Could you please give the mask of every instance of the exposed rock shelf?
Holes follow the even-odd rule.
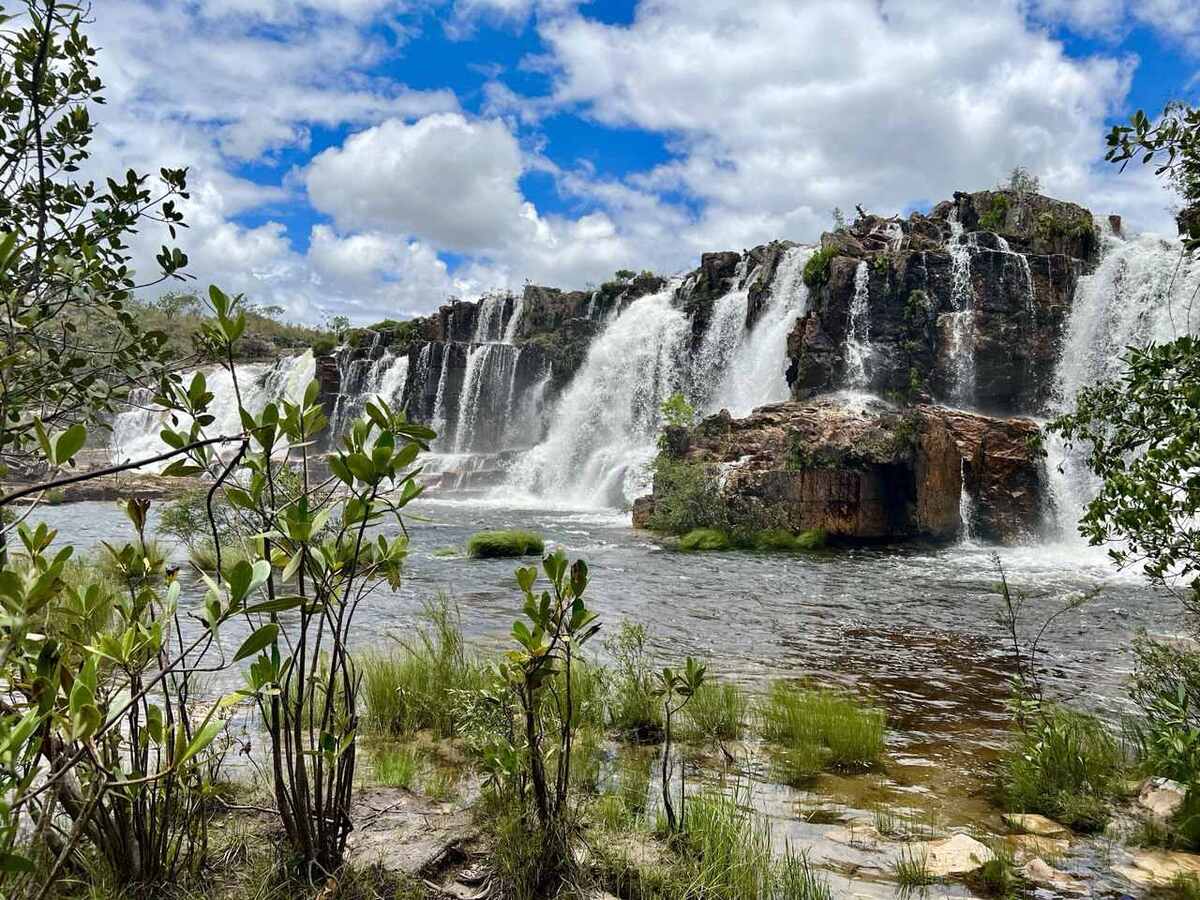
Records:
[[[917,538],[944,540],[955,538],[963,530],[961,491],[973,499],[971,525],[980,537],[1011,542],[1039,528],[1044,505],[1042,460],[1028,440],[1038,432],[1034,422],[1017,418],[995,418],[929,405],[898,409],[878,401],[856,402],[831,397],[808,401],[791,401],[763,407],[741,420],[722,413],[704,420],[693,429],[672,429],[666,453],[716,472],[722,497],[734,520],[785,527],[796,532],[819,528],[835,539],[883,541]],[[636,516],[644,525],[654,500],[638,504]]]

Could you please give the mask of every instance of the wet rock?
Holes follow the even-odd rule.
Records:
[[[798,321],[788,340],[788,380],[795,398],[802,399],[848,386],[847,337],[851,311],[860,283],[865,283],[869,346],[865,390],[906,403],[960,397],[960,334],[952,325],[968,315],[973,366],[969,405],[1001,415],[1044,413],[1051,399],[1054,372],[1074,298],[1077,281],[1096,262],[1097,241],[1087,209],[1044,197],[1001,192],[955,195],[955,202],[940,204],[929,217],[915,213],[904,221],[865,216],[847,230],[822,235],[822,247],[833,253],[825,283],[810,296],[807,311]],[[965,230],[963,237],[952,236],[950,215],[955,214]],[[956,270],[955,259],[966,259],[965,279]],[[995,203],[1005,207],[1008,218],[990,213]]]
[[[969,475],[967,489],[976,498],[976,532],[985,537],[1011,541],[1037,528],[1042,512],[1042,461],[1027,443],[1037,426],[1024,420],[1002,420],[931,406],[919,406],[902,411],[880,401],[852,403],[826,398],[803,403],[795,401],[761,407],[745,418],[735,420],[726,413],[702,421],[679,444],[687,449],[678,456],[716,471],[732,520],[752,528],[785,528],[796,533],[818,528],[834,539],[885,541],[913,538],[949,539],[959,534],[962,476]]]
[[[655,506],[653,495],[645,495],[635,499],[632,508],[632,524],[634,528],[644,528],[648,527],[649,522],[653,515]]]
[[[1166,778],[1156,777],[1145,779],[1138,794],[1137,806],[1141,812],[1158,823],[1165,823],[1172,819],[1183,804],[1186,794],[1186,788],[1177,782]]]
[[[1064,872],[1057,870],[1038,857],[1029,861],[1020,871],[1023,877],[1032,884],[1063,894],[1078,896],[1086,896],[1090,894],[1088,886],[1080,880]]]
[[[976,870],[994,858],[994,852],[981,842],[964,834],[957,834],[946,839],[913,844],[918,854],[924,853],[926,868],[931,876],[938,878],[967,874]]]
[[[1142,886],[1151,886],[1168,884],[1179,876],[1200,877],[1200,856],[1176,851],[1152,850],[1143,850],[1134,854],[1129,865],[1115,866],[1113,870],[1135,884]]]
[[[1015,831],[1031,835],[1050,837],[1059,837],[1068,835],[1070,831],[1067,827],[1053,820],[1038,814],[1016,813],[1007,813],[1002,815],[1003,822]]]

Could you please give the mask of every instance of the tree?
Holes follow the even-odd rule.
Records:
[[[201,300],[194,292],[169,291],[162,294],[153,302],[152,306],[160,311],[168,321],[174,320],[177,316],[195,314],[201,307]]]
[[[127,307],[137,287],[128,242],[132,233],[155,223],[165,226],[172,240],[183,223],[175,201],[187,197],[185,169],[162,169],[155,178],[131,170],[100,185],[79,177],[94,130],[88,106],[102,101],[102,85],[95,73],[95,52],[83,31],[78,8],[53,0],[29,0],[23,14],[7,24],[0,62],[0,468],[17,461],[38,442],[35,421],[48,430],[79,423],[102,426],[134,386],[152,381],[164,364],[165,334],[143,331]],[[179,276],[188,259],[181,251],[164,245],[156,257],[159,271],[149,284]]]
[[[1040,179],[1023,166],[1015,166],[1011,172],[1008,179],[1007,188],[1021,195],[1032,193],[1036,194],[1040,189]]]

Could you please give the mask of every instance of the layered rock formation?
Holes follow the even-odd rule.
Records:
[[[1079,277],[1095,263],[1098,243],[1090,212],[1074,204],[1010,191],[986,191],[973,194],[957,193],[954,200],[938,204],[927,217],[915,212],[907,220],[863,216],[849,228],[822,236],[823,265],[815,267],[807,314],[798,322],[789,342],[789,381],[797,398],[809,397],[848,385],[856,300],[868,359],[858,388],[905,402],[940,400],[999,414],[1039,414],[1045,410],[1053,382],[1052,376]]]
[[[1037,428],[1025,420],[1002,420],[925,405],[900,409],[880,401],[849,403],[833,397],[807,401],[792,401],[763,407],[738,420],[723,412],[690,429],[672,429],[663,452],[676,459],[704,467],[718,484],[730,521],[754,527],[783,527],[797,532],[820,528],[835,539],[886,541],[919,538],[948,540],[960,534],[964,524],[983,538],[1011,542],[1026,536],[1041,524],[1042,462],[1028,440]],[[635,514],[644,525],[652,512],[653,498],[641,503]],[[961,504],[963,489],[976,502]],[[962,522],[962,511],[969,510],[970,522]]]

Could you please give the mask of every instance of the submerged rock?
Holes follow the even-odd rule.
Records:
[[[948,838],[915,844],[918,854],[924,854],[925,868],[930,876],[937,878],[969,874],[995,858],[993,851],[981,842],[964,834],[956,834]]]
[[[960,501],[964,487],[974,502],[973,525],[980,536],[1012,541],[1041,524],[1042,462],[1027,441],[1038,430],[1031,421],[993,418],[926,405],[900,410],[879,401],[848,402],[835,397],[803,402],[792,401],[761,407],[745,418],[735,420],[725,412],[706,419],[663,452],[706,468],[716,476],[731,522],[751,529],[780,528],[799,533],[818,528],[832,539],[882,541],[913,538],[952,539],[963,527]],[[642,502],[643,511],[664,501],[663,486],[657,483],[653,500]]]
[[[1020,873],[1026,880],[1035,885],[1058,893],[1079,896],[1085,896],[1090,894],[1090,890],[1086,884],[1080,880],[1051,866],[1040,858],[1034,858],[1021,868]]]
[[[1200,856],[1183,852],[1159,850],[1143,850],[1134,854],[1129,865],[1114,866],[1116,872],[1135,884],[1142,886],[1159,886],[1168,884],[1178,877],[1200,877]]]

